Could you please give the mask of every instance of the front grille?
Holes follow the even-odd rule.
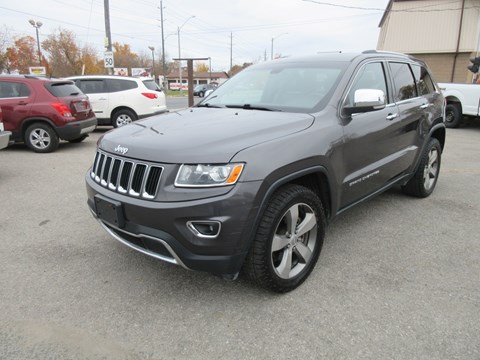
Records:
[[[95,157],[94,162],[90,176],[96,182],[102,186],[116,192],[127,195],[149,199],[155,198],[158,190],[160,178],[163,171],[163,167],[150,163],[134,161],[130,159],[126,159],[108,154],[98,150]]]

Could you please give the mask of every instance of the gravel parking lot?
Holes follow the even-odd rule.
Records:
[[[433,196],[423,200],[404,196],[399,189],[394,189],[341,215],[329,228],[317,267],[301,288],[284,295],[268,293],[242,278],[232,283],[208,274],[188,271],[133,251],[108,236],[93,218],[86,205],[84,174],[93,160],[96,141],[108,128],[99,129],[81,144],[62,143],[56,153],[42,155],[33,153],[21,144],[0,151],[0,229],[2,249],[0,253],[0,359],[270,359],[480,359],[480,123],[477,119],[458,129],[449,129],[440,178]]]

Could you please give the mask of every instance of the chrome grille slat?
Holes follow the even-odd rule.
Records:
[[[154,199],[158,192],[161,175],[163,171],[163,167],[156,164],[145,162],[141,162],[130,159],[122,158],[121,156],[111,155],[102,151],[98,150],[95,156],[94,161],[90,175],[93,180],[103,187],[116,192],[134,197],[139,197],[150,200]]]

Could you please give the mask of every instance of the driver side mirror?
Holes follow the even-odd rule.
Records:
[[[355,91],[353,105],[351,106],[345,106],[343,109],[344,114],[349,116],[356,113],[362,113],[384,109],[386,105],[385,97],[385,93],[381,90],[375,89],[359,89]]]

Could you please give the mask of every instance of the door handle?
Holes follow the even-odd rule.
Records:
[[[27,105],[28,103],[29,102],[23,101],[19,101],[18,105]]]
[[[426,104],[424,104],[420,106],[420,109],[425,109],[429,107],[431,105],[428,103]]]
[[[395,114],[388,114],[386,118],[387,120],[391,120],[395,119],[398,115],[398,113],[393,113]]]

